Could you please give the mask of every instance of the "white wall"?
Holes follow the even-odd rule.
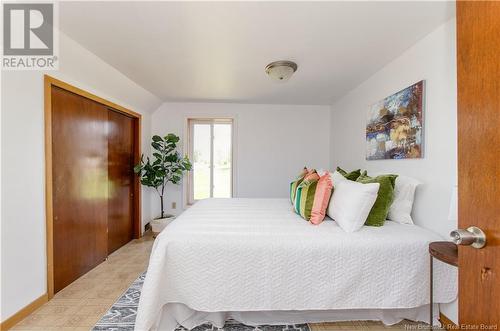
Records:
[[[288,196],[290,179],[295,177],[304,165],[319,168],[328,168],[329,156],[329,134],[330,110],[328,106],[309,106],[215,103],[165,103],[152,114],[152,133],[162,135],[169,133],[177,134],[185,141],[185,124],[188,118],[217,117],[235,117],[235,168],[235,197],[283,198]],[[169,213],[178,214],[182,208],[184,197],[181,186],[170,185],[168,189],[165,204]],[[157,198],[152,198],[154,215],[159,215],[159,203]],[[177,204],[177,210],[171,210],[171,204],[174,200]]]
[[[452,188],[457,181],[457,122],[455,18],[435,30],[338,101],[332,106],[331,125],[331,157],[330,164],[332,168],[338,165],[347,169],[361,168],[373,173],[390,173],[403,174],[419,179],[423,184],[417,190],[413,213],[415,223],[438,232],[444,237],[448,237],[449,232],[457,226],[456,222],[447,220]],[[412,160],[389,160],[365,161],[365,128],[368,110],[370,105],[422,79],[425,80],[424,139],[424,158]],[[444,308],[445,314],[456,321],[456,306]]]
[[[44,193],[44,120],[43,95],[43,71],[4,71],[2,75],[1,104],[1,142],[2,164],[1,175],[2,179],[1,242],[1,320],[3,321],[46,292],[45,198]],[[143,114],[143,150],[149,151],[150,128],[151,120],[149,112],[160,106],[160,100],[133,82],[109,65],[63,34],[60,34],[60,70],[46,73]],[[143,191],[143,221],[151,218],[149,191]]]
[[[327,167],[363,168],[371,172],[391,172],[408,175],[420,179],[424,184],[418,190],[414,213],[415,222],[445,235],[457,225],[446,220],[452,186],[456,183],[456,92],[455,21],[453,20],[437,29],[333,105],[330,113],[329,107],[319,106],[263,105],[205,103],[164,103],[150,117],[146,111],[159,107],[159,100],[73,41],[62,34],[60,42],[60,70],[49,74],[122,105],[143,113],[143,151],[148,153],[150,133],[163,135],[172,132],[184,138],[186,117],[234,117],[236,122],[236,197],[287,197],[289,180],[305,165],[318,168]],[[2,80],[1,141],[2,156],[1,265],[1,317],[2,321],[46,292],[43,120],[43,72],[3,72]],[[369,105],[421,79],[426,79],[425,134],[425,156],[422,160],[366,161],[364,131],[367,112]],[[159,214],[159,203],[152,191],[146,188],[143,195],[143,222]],[[170,186],[167,193],[166,210],[178,214],[183,204],[182,186]],[[443,307],[446,315],[456,321],[456,306]],[[179,208],[174,211],[168,209],[174,200]]]

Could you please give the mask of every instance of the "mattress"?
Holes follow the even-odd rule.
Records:
[[[293,212],[288,199],[206,199],[198,202],[183,213],[158,236],[153,247],[147,274],[142,291],[136,322],[136,330],[155,329],[168,312],[163,307],[176,302],[198,312],[211,312],[294,311],[364,309],[400,309],[420,307],[429,303],[429,265],[428,242],[443,239],[433,232],[414,225],[406,225],[388,222],[382,227],[363,227],[359,232],[345,233],[334,221],[326,220],[318,226],[311,225]],[[434,303],[452,302],[457,295],[456,270],[437,263],[434,269]]]

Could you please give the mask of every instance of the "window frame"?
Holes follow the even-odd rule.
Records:
[[[187,118],[187,153],[194,166],[193,154],[194,142],[194,125],[201,124],[210,125],[210,133],[211,137],[210,148],[210,198],[213,198],[213,191],[214,187],[213,183],[214,173],[214,166],[213,164],[214,160],[213,156],[214,140],[214,124],[231,124],[231,160],[230,193],[230,198],[234,197],[235,185],[235,143],[234,145],[235,137],[235,121],[233,118],[225,117],[211,117],[209,118]],[[189,171],[187,175],[186,196],[186,207],[188,207],[199,201],[194,199],[194,171]]]

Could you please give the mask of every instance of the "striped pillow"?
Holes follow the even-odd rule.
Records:
[[[295,205],[295,210],[301,217],[315,225],[319,224],[324,220],[326,212],[332,192],[333,186],[330,174],[327,172],[320,177],[317,173],[310,176],[308,175],[302,182],[297,189]]]
[[[298,187],[308,173],[309,172],[307,168],[308,167],[304,167],[301,173],[295,180],[290,183],[290,199],[292,204],[294,204],[296,192]]]
[[[303,217],[304,219],[309,220],[312,209],[316,187],[318,181],[320,177],[315,170],[311,170],[305,177],[302,182],[298,185],[295,198],[294,206],[295,212]]]

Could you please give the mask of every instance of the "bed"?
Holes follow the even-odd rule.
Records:
[[[189,329],[208,321],[221,328],[227,318],[232,318],[249,325],[352,320],[380,320],[387,324],[396,323],[403,319],[428,321],[429,285],[429,265],[428,242],[442,239],[435,233],[414,225],[404,225],[389,221],[382,227],[363,227],[359,232],[345,233],[333,220],[326,220],[318,226],[313,226],[294,213],[288,199],[206,199],[198,202],[183,213],[158,236],[154,244],[140,300],[136,322],[136,330],[173,330],[178,323]],[[434,303],[452,302],[457,295],[456,271],[439,262],[434,269]]]

